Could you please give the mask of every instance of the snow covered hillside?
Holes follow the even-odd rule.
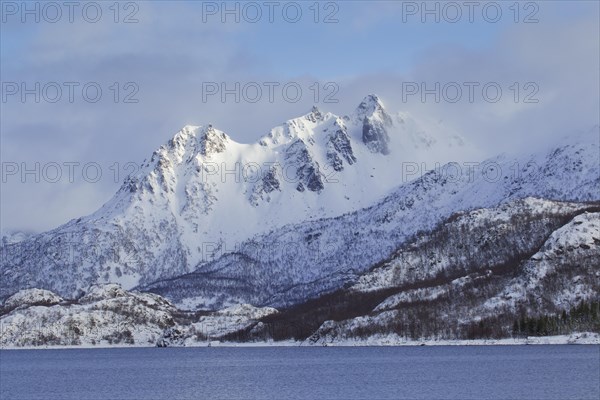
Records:
[[[519,338],[522,330],[533,329],[535,335],[570,335],[576,331],[600,331],[600,203],[575,203],[526,198],[505,203],[490,209],[480,209],[455,214],[430,232],[423,232],[395,250],[391,256],[358,277],[353,285],[281,310],[269,307],[259,308],[249,304],[239,304],[212,312],[179,310],[171,302],[155,294],[126,291],[114,284],[92,286],[78,299],[66,300],[48,290],[34,289],[23,290],[8,298],[0,308],[0,347],[63,345],[90,346],[123,345],[150,346],[187,346],[206,345],[214,341],[268,342],[282,340],[303,341],[307,344],[398,343],[437,342],[447,340]]]
[[[120,286],[114,284],[94,286],[81,298],[76,301],[65,301],[54,293],[35,289],[23,290],[8,298],[1,309],[3,315],[0,319],[0,346],[12,346],[16,347],[50,345],[98,345],[121,344],[155,345],[162,336],[165,330],[176,325],[173,315],[176,311],[175,307],[167,301],[155,295],[124,291]]]
[[[564,335],[579,331],[600,331],[600,205],[564,203],[528,198],[507,203],[492,209],[481,209],[455,215],[433,231],[423,234],[398,248],[394,254],[360,277],[354,285],[289,308],[263,321],[270,331],[278,332],[281,327],[294,326],[302,329],[293,337],[306,340],[310,344],[331,344],[395,336],[396,341],[485,339],[527,336]],[[276,339],[289,339],[284,334]]]
[[[159,346],[206,345],[207,341],[221,338],[231,333],[258,325],[258,319],[275,314],[277,310],[270,308],[257,308],[250,305],[240,305],[211,314],[181,313],[168,300],[152,294],[126,291],[116,284],[92,285],[80,299],[68,301],[49,291],[36,289],[23,290],[8,298],[0,308],[0,347],[11,348],[45,346]]]

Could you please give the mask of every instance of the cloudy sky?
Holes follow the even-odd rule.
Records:
[[[528,147],[598,125],[600,57],[598,1],[478,2],[468,8],[464,2],[428,2],[426,11],[422,2],[380,1],[306,2],[243,3],[155,1],[123,2],[115,9],[114,2],[78,3],[71,10],[57,1],[58,6],[3,1],[0,46],[2,93],[0,123],[2,172],[1,229],[46,230],[98,208],[117,190],[130,162],[139,163],[183,126],[212,123],[240,142],[253,142],[278,123],[308,111],[315,102],[321,109],[348,115],[366,94],[378,93],[390,110],[411,112],[417,118],[432,118],[461,133],[481,149],[481,157]],[[234,89],[236,82],[249,89],[236,103],[234,96],[209,92],[222,84]],[[441,87],[439,103],[433,94],[410,93],[416,87],[435,88],[437,82]],[[35,173],[22,175],[23,170],[35,170],[39,162],[39,183]],[[102,177],[95,178],[96,166],[100,166]],[[271,103],[268,86],[275,84]],[[462,87],[462,96],[457,98],[456,85]],[[61,178],[56,178],[56,165],[60,165]],[[497,99],[494,90],[499,87],[503,94]],[[256,85],[262,89],[262,96],[257,98]],[[472,100],[466,82],[474,88]],[[294,90],[299,87],[303,92],[297,97]]]

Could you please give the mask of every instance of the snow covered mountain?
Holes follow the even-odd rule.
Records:
[[[337,306],[342,309],[366,296],[370,305],[357,313],[332,321],[331,316],[321,315],[322,323],[308,339],[313,345],[378,338],[391,343],[428,339],[461,339],[517,337],[521,334],[542,335],[568,334],[574,330],[600,330],[600,214],[600,206],[565,204],[530,199],[490,210],[478,210],[461,216],[441,229],[403,248],[383,265],[362,276],[358,284],[350,288]],[[467,227],[470,234],[457,234]]]
[[[25,238],[17,243],[2,243],[0,267],[0,300],[24,288],[38,287],[52,290],[65,297],[75,297],[90,285],[97,283],[119,283],[126,289],[190,272],[223,254],[237,250],[243,241],[289,224],[337,216],[371,205],[400,184],[441,163],[449,161],[471,161],[475,151],[457,135],[449,133],[441,126],[418,122],[404,113],[390,114],[376,95],[368,95],[350,115],[342,117],[313,108],[308,114],[292,119],[273,129],[255,144],[241,144],[213,126],[186,126],[144,162],[140,173],[127,178],[115,196],[94,214],[73,220],[51,231]]]
[[[353,283],[363,273],[389,257],[402,245],[422,233],[431,231],[456,213],[482,208],[497,207],[509,202],[530,197],[560,201],[587,202],[600,200],[600,167],[598,161],[600,153],[598,129],[570,137],[534,153],[515,156],[502,155],[467,168],[453,164],[448,164],[398,188],[392,193],[373,206],[339,216],[289,225],[255,237],[243,243],[238,249],[200,267],[192,273],[146,285],[144,289],[167,297],[183,308],[217,308],[237,303],[248,303],[259,306],[285,307],[304,302]]]
[[[164,242],[180,233],[177,219],[172,226],[152,217],[170,215],[162,209],[181,197],[167,188],[183,179],[151,172],[129,182],[105,208],[122,206],[122,213],[101,212],[64,225],[81,227],[70,236],[58,235],[52,246],[34,246],[49,233],[3,246],[2,280],[4,293],[10,294],[0,308],[0,346],[83,344],[196,345],[212,340],[265,341],[287,339],[302,340],[309,344],[334,344],[367,341],[374,343],[403,343],[407,341],[504,338],[522,335],[564,335],[579,331],[600,332],[600,132],[597,128],[518,154],[504,154],[476,164],[448,163],[408,183],[402,183],[373,205],[339,215],[260,228],[237,247],[198,265],[193,272],[180,274],[176,250],[186,259],[179,240]],[[286,190],[320,196],[310,173],[298,166],[310,165],[306,154],[274,129],[259,146],[274,146],[274,141],[292,144],[283,147],[285,160],[291,160],[297,182],[279,181],[278,196]],[[99,275],[105,265],[116,265],[115,275],[132,284],[146,280],[163,267],[165,275],[130,292],[115,284],[83,286],[112,278]],[[366,136],[363,155],[390,156],[395,148],[372,143],[388,141],[378,129]],[[127,265],[125,248],[140,245],[149,257],[141,264]],[[361,163],[355,150],[353,165],[346,146],[337,146],[345,170]],[[219,140],[201,143],[199,155],[221,147]],[[133,266],[139,271],[135,278],[122,272]],[[274,186],[272,176],[262,180],[262,188]],[[90,255],[72,243],[90,244]],[[252,198],[244,191],[237,193],[253,207]],[[37,288],[14,291],[20,285]],[[325,193],[329,184],[325,182],[320,193]],[[51,324],[51,331],[38,328]],[[378,124],[366,118],[368,126]]]

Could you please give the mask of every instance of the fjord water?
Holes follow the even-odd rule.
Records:
[[[600,395],[600,346],[464,346],[325,348],[283,347],[243,348],[134,348],[0,351],[0,399],[173,399],[497,399],[598,399]]]

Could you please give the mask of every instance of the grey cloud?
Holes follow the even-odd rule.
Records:
[[[477,49],[460,47],[427,49],[413,69],[404,73],[379,70],[375,62],[371,73],[348,77],[290,76],[257,58],[252,52],[236,43],[236,38],[253,30],[251,25],[199,24],[197,10],[179,1],[175,9],[151,6],[141,7],[140,23],[133,26],[39,26],[35,37],[20,54],[24,59],[3,65],[3,80],[96,80],[106,87],[117,80],[122,83],[133,80],[139,85],[138,104],[127,104],[104,101],[96,105],[79,101],[74,104],[3,104],[1,160],[70,162],[100,162],[105,169],[114,163],[140,162],[184,125],[213,123],[240,142],[251,142],[285,119],[307,112],[314,102],[308,90],[298,103],[261,101],[257,103],[221,101],[213,96],[207,103],[202,101],[202,82],[298,81],[305,90],[314,82],[336,81],[340,87],[337,104],[318,104],[320,108],[342,114],[351,111],[365,94],[375,92],[382,96],[391,110],[405,110],[420,116],[438,119],[478,144],[488,153],[511,149],[598,123],[598,20],[592,16],[550,21],[532,26],[510,26],[489,49]],[[48,229],[97,208],[111,196],[120,184],[110,178],[94,184],[83,182],[65,185],[6,183],[2,189],[2,228]],[[403,102],[401,94],[402,81],[470,81],[501,81],[504,88],[514,81],[536,81],[540,87],[538,105],[515,104],[511,102],[464,104]],[[371,15],[365,26],[355,25],[360,32],[377,23],[377,16]]]

